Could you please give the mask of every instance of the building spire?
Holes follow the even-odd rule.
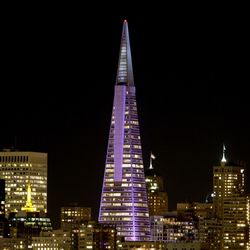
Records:
[[[221,161],[221,163],[225,164],[226,162],[227,161],[225,157],[225,153],[226,149],[224,143],[223,146],[223,155]]]
[[[132,61],[131,54],[129,37],[128,24],[127,20],[124,20],[123,25],[122,35],[120,47],[120,51],[119,58],[117,76],[116,81],[116,85],[134,86],[134,79],[133,74]]]
[[[30,212],[35,212],[36,210],[35,206],[34,208],[33,206],[31,198],[31,186],[28,182],[27,192],[27,196],[26,205],[23,207],[22,208],[23,211]]]
[[[149,169],[153,169],[152,160],[156,158],[152,153],[151,151],[150,160],[150,164]]]

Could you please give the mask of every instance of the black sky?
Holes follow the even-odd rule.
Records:
[[[140,123],[145,165],[147,168],[151,149],[156,156],[155,167],[163,176],[169,196],[170,208],[174,209],[177,202],[192,200],[203,201],[212,188],[212,167],[220,162],[222,150],[222,143],[226,143],[228,160],[245,160],[247,164],[247,172],[249,177],[250,155],[250,120],[249,115],[250,101],[247,86],[249,82],[249,41],[244,9],[224,8],[219,9],[215,6],[181,6],[169,7],[160,12],[139,10],[127,11],[118,8],[113,11],[98,11],[81,6],[57,5],[59,6],[35,6],[19,10],[18,6],[7,8],[3,19],[2,38],[1,111],[0,142],[1,149],[15,144],[19,150],[48,152],[49,157],[48,198],[48,209],[56,226],[61,206],[73,202],[92,207],[95,218],[98,211],[113,98],[113,90],[116,74],[123,18],[128,20]],[[247,180],[248,193],[250,190],[250,181]]]

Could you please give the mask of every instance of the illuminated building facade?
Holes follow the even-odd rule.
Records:
[[[90,221],[85,225],[80,228],[79,235],[79,242],[78,249],[99,249],[116,250],[117,238],[117,232],[115,228],[115,225],[109,226],[111,225],[106,225],[100,224],[94,221]]]
[[[80,227],[86,225],[91,219],[91,208],[87,207],[81,207],[76,203],[70,205],[66,207],[62,207],[61,210],[61,229],[64,231],[70,232],[71,242],[72,249],[78,249],[78,243]]]
[[[37,237],[32,237],[32,243],[30,248],[32,248],[32,250],[63,250],[71,250],[76,248],[72,248],[70,238],[69,232],[65,232],[61,230],[54,230],[50,232],[41,232],[39,236]]]
[[[213,171],[213,180],[214,202],[215,214],[216,218],[221,221],[222,225],[221,240],[221,249],[247,249],[248,236],[249,224],[248,226],[247,215],[248,211],[247,210],[247,197],[245,193],[245,165],[241,163],[237,164],[233,163],[228,165],[223,153],[223,157],[220,166],[214,166]]]
[[[16,213],[15,212],[11,212],[9,217],[10,235],[11,238],[20,238],[24,239],[26,245],[24,249],[29,249],[32,244],[32,237],[38,237],[42,231],[52,231],[52,224],[50,218],[48,217],[46,213],[42,212],[20,211]]]
[[[179,242],[193,242],[198,240],[198,229],[197,229],[194,221],[181,221],[176,218],[178,217],[172,217],[154,216],[150,216],[151,232],[151,241],[156,242],[176,243]]]
[[[122,35],[117,75],[115,89],[113,107],[105,169],[103,183],[99,214],[99,222],[103,224],[112,224],[116,225],[117,235],[125,237],[125,241],[142,241],[149,240],[149,215],[143,161],[140,134],[137,110],[135,89],[133,75],[128,28],[128,24],[124,20]]]
[[[5,216],[5,181],[4,179],[0,179],[0,222],[4,220]]]
[[[163,180],[162,176],[153,168],[152,162],[152,158],[151,157],[150,167],[145,172],[145,178],[147,190],[148,199],[149,215],[151,216],[162,215],[166,215],[166,214],[168,210],[168,197],[167,193],[164,189]]]
[[[72,229],[76,229],[80,227],[83,223],[85,223],[90,220],[91,220],[91,208],[87,207],[81,207],[76,204],[71,206],[63,207],[61,209],[61,229],[65,231],[71,231]]]
[[[0,180],[0,238],[3,238],[5,235],[5,223],[6,225],[5,220],[5,180],[1,179]]]
[[[27,185],[30,184],[32,191],[32,201],[34,208],[38,211],[44,210],[42,211],[47,212],[47,153],[29,152],[9,151],[0,152],[0,179],[5,179],[5,192],[6,190],[5,204],[6,216],[8,216],[10,212],[15,212],[20,211],[22,207],[24,207],[26,203],[27,191]]]
[[[250,196],[247,196],[247,216],[248,230],[248,238],[247,249],[250,250]]]
[[[173,243],[153,242],[122,242],[118,244],[117,245],[117,249],[122,250],[201,250],[201,244],[198,242],[183,242]]]
[[[202,218],[213,218],[213,211],[214,213],[213,204],[211,203],[207,203],[194,202],[190,203],[177,203],[177,212],[178,218],[180,218],[186,220],[190,220]]]
[[[222,221],[215,218],[207,218],[201,217],[199,220],[199,227],[198,225],[199,231],[199,240],[202,246],[202,249],[207,250],[216,250],[221,249],[222,231]]]
[[[27,248],[26,240],[23,238],[1,238],[0,243],[0,249],[5,250],[22,249],[27,249],[26,246]]]
[[[27,185],[27,191],[26,204],[17,212],[10,212],[8,218],[8,226],[5,230],[5,237],[24,239],[23,240],[24,247],[20,249],[27,249],[31,248],[32,242],[32,236],[39,236],[40,232],[45,231],[52,231],[52,225],[50,219],[45,212],[42,211],[38,212],[32,203],[32,196],[31,187],[29,183]],[[8,242],[12,245],[12,241]],[[14,247],[13,249],[19,249]],[[8,249],[7,247],[3,249]]]

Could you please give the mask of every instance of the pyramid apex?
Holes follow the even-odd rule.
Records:
[[[128,25],[126,18],[123,23],[123,27],[121,40],[119,58],[117,74],[116,81],[116,85],[134,86],[134,81],[132,63],[131,53],[129,36]]]

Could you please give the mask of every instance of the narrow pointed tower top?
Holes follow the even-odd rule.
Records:
[[[224,143],[223,146],[223,156],[221,160],[221,163],[225,165],[226,161],[227,161],[225,157],[225,153],[226,149]]]
[[[134,81],[132,63],[131,53],[129,37],[128,24],[127,20],[124,20],[123,25],[122,36],[121,41],[119,58],[117,76],[116,81],[116,85],[134,86]]]
[[[149,169],[153,169],[152,159],[153,160],[156,158],[152,153],[151,151],[150,160],[150,164]]]

